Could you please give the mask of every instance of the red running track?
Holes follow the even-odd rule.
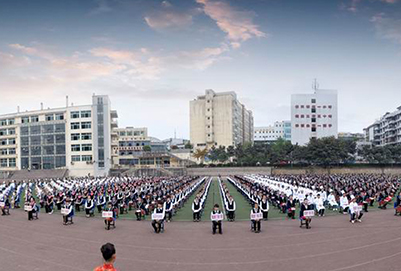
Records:
[[[25,212],[11,210],[11,216],[0,217],[0,269],[9,271],[18,270],[56,270],[60,271],[83,270],[91,270],[102,262],[100,251],[101,245],[107,242],[115,243],[117,251],[116,269],[121,270],[160,270],[189,271],[193,270],[222,271],[248,270],[317,271],[361,270],[366,271],[391,270],[401,270],[401,217],[395,217],[392,210],[372,212],[365,215],[363,223],[353,225],[348,222],[348,216],[339,216],[316,218],[312,221],[312,230],[300,229],[298,220],[288,221],[277,220],[262,223],[262,232],[258,234],[250,232],[250,224],[246,222],[223,223],[224,235],[212,236],[210,223],[172,222],[166,225],[166,233],[157,235],[153,233],[149,222],[117,221],[117,229],[107,231],[103,228],[103,220],[95,218],[75,217],[75,225],[63,226],[61,216],[41,214],[38,221],[28,221]]]

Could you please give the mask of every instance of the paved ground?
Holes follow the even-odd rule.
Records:
[[[19,211],[12,211],[12,216],[0,217],[0,269],[9,271],[18,270],[91,270],[101,262],[99,247],[106,242],[115,243],[117,250],[117,261],[116,266],[118,270],[170,270],[181,271],[201,270],[205,271],[266,270],[328,271],[355,270],[373,271],[384,270],[401,270],[401,217],[394,217],[392,210],[369,213],[361,224],[351,225],[347,220],[347,216],[337,216],[313,219],[311,230],[300,229],[297,220],[291,221],[280,220],[264,222],[262,226],[262,233],[257,234],[249,232],[249,223],[244,221],[231,223],[225,222],[223,226],[225,234],[212,236],[210,222],[193,223],[189,222],[174,222],[167,224],[165,234],[156,235],[152,232],[149,221],[138,222],[126,220],[117,222],[117,228],[110,231],[103,230],[103,220],[96,218],[76,217],[74,226],[62,226],[60,215],[41,215],[38,221],[28,221],[26,213]]]

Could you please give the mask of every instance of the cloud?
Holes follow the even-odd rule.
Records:
[[[167,1],[163,1],[161,4],[161,8],[150,13],[144,18],[145,22],[153,29],[160,30],[168,28],[180,28],[188,26],[192,24],[193,17],[191,12],[187,12],[181,11],[175,8],[171,3]]]
[[[363,1],[368,2],[364,0],[350,0],[349,4],[342,3],[341,8],[355,13],[359,11],[359,6]],[[370,2],[382,2],[388,4],[394,4],[398,2],[400,0],[370,0]]]
[[[112,11],[112,9],[109,5],[109,1],[107,0],[95,0],[96,4],[97,4],[96,8],[95,8],[89,12],[89,15],[96,15],[104,13],[107,13]]]
[[[241,43],[255,37],[266,37],[265,33],[259,30],[259,27],[253,23],[254,13],[249,11],[244,11],[236,9],[230,6],[228,2],[216,0],[197,0],[195,1],[203,6],[203,12],[212,19],[213,19],[221,30],[227,34],[227,38],[234,49],[240,47]]]
[[[401,45],[401,19],[397,19],[389,17],[384,13],[380,13],[373,16],[370,21],[375,24],[376,33],[379,37],[385,39],[390,40],[396,43]]]

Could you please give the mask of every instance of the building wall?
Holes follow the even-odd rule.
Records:
[[[68,168],[70,176],[82,176],[89,175],[102,176],[108,174],[111,163],[110,155],[111,149],[111,130],[110,101],[107,96],[93,96],[93,102],[100,97],[106,102],[102,105],[104,112],[100,121],[98,118],[97,106],[95,104],[80,106],[68,106],[63,108],[49,109],[44,109],[35,111],[19,112],[12,114],[0,115],[0,135],[2,130],[6,129],[6,135],[0,137],[0,164],[7,159],[7,167],[0,167],[0,170],[41,169]],[[1,146],[2,140],[10,138],[15,139],[15,144]],[[15,154],[2,154],[1,149],[15,148]],[[104,160],[99,159],[99,154],[98,149],[103,149],[104,153]],[[8,129],[15,129],[15,135],[8,135]],[[10,167],[10,159],[15,159],[15,166]],[[8,126],[8,120],[13,120],[13,124]],[[99,147],[99,137],[104,138]],[[102,124],[103,129],[99,130],[99,123]],[[98,163],[104,161],[104,165]]]
[[[366,140],[370,142],[375,146],[384,146],[388,145],[401,144],[401,107],[398,107],[396,111],[389,113],[387,113],[383,116],[376,122],[365,129]]]
[[[338,116],[337,95],[337,91],[333,90],[321,90],[317,89],[314,94],[294,94],[291,98],[291,140],[293,144],[306,145],[311,138],[320,138],[333,136],[337,138],[338,130]]]
[[[216,146],[229,146],[253,141],[253,117],[252,112],[246,109],[237,99],[236,94],[232,92],[216,93],[212,90],[206,90],[205,95],[196,97],[198,98],[190,102],[190,140],[195,149]]]
[[[257,142],[272,142],[276,141],[280,138],[282,138],[286,140],[291,140],[291,123],[287,121],[282,121],[280,122],[275,122],[274,125],[267,126],[263,127],[255,127],[254,137],[254,141]]]

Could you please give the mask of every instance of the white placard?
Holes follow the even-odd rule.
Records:
[[[313,210],[305,210],[304,212],[304,216],[307,217],[311,217],[315,216],[315,211]]]
[[[263,219],[263,214],[261,213],[251,213],[250,218],[252,220],[258,220]]]
[[[163,220],[164,218],[164,217],[163,213],[152,213],[152,220]]]
[[[224,218],[223,214],[212,214],[211,216],[211,220],[214,221],[220,221],[224,219]]]
[[[32,206],[30,205],[25,205],[24,208],[25,211],[29,212],[33,210]]]
[[[61,209],[61,213],[64,217],[65,216],[69,215],[69,209],[67,208],[63,208]]]
[[[354,206],[353,208],[354,212],[361,212],[362,210],[362,206],[361,206],[357,205],[359,206]]]
[[[113,216],[113,212],[111,211],[103,211],[102,213],[102,217],[105,218],[112,218]]]
[[[1,208],[5,207],[5,202],[0,202],[0,208]]]

